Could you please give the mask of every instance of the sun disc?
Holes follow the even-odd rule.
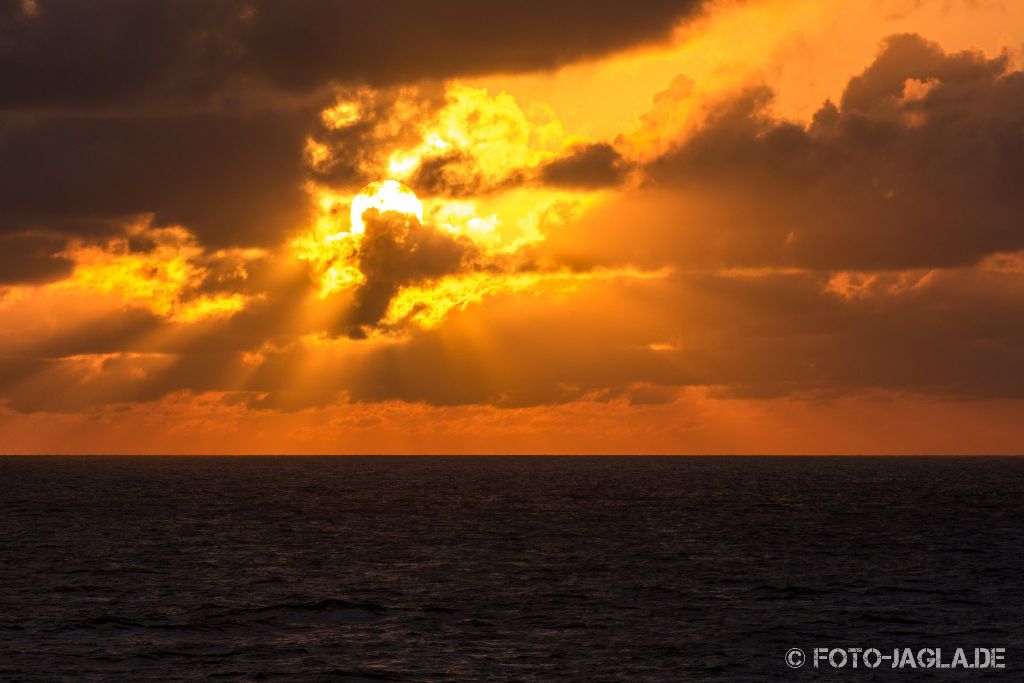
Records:
[[[365,224],[362,217],[369,209],[376,209],[381,212],[393,211],[413,215],[422,223],[423,217],[423,205],[412,190],[403,184],[393,180],[386,180],[371,183],[361,190],[352,200],[350,219],[350,231],[355,234],[361,234],[365,232]]]

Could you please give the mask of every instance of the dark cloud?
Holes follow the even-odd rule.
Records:
[[[619,152],[607,143],[595,143],[576,148],[564,157],[545,164],[540,170],[539,179],[546,184],[574,188],[593,189],[618,185],[624,180],[629,166]]]
[[[423,160],[409,181],[409,186],[420,196],[466,197],[494,193],[524,184],[528,173],[523,169],[512,168],[502,177],[495,179],[487,178],[475,168],[475,159],[468,154],[456,152],[427,158]]]
[[[700,131],[647,168],[650,188],[670,188],[687,198],[673,215],[680,237],[665,242],[734,265],[786,264],[822,268],[899,268],[961,265],[987,254],[1024,248],[1024,195],[1018,190],[1024,167],[1024,73],[1008,71],[1005,57],[990,60],[978,53],[945,54],[940,47],[917,36],[899,35],[888,40],[878,58],[863,74],[851,80],[839,107],[826,102],[809,126],[774,119],[765,112],[772,93],[764,88],[753,88],[713,110]],[[687,242],[685,224],[699,225],[706,242]]]
[[[23,233],[6,235],[0,234],[0,285],[8,284],[27,283],[35,284],[57,279],[70,273],[72,263],[60,255],[64,248],[66,242],[58,236],[50,234]]]
[[[454,236],[431,226],[422,224],[415,216],[390,211],[382,213],[372,209],[364,214],[365,232],[359,245],[356,261],[366,280],[356,291],[354,306],[345,319],[348,333],[353,336],[364,336],[364,327],[375,325],[381,321],[391,301],[402,287],[422,283],[462,271],[479,252],[473,241],[463,236]]]
[[[676,22],[699,11],[701,0],[651,0],[637,5],[605,0],[486,2],[475,0],[411,0],[386,7],[372,0],[298,0],[286,3],[269,0],[104,0],[39,0],[36,12],[26,12],[21,0],[2,0],[0,12],[0,107],[86,106],[153,99],[159,101],[191,101],[259,84],[290,91],[315,89],[329,82],[381,84],[493,72],[547,68],[668,37]]]
[[[285,233],[294,229],[309,204],[301,187],[306,174],[302,157],[304,117],[298,114],[238,116],[223,114],[196,114],[136,117],[69,115],[34,117],[13,115],[0,118],[0,231],[20,232],[43,228],[79,233],[93,220],[95,229],[109,228],[112,219],[124,219],[141,213],[154,213],[157,223],[186,225],[208,245],[257,244],[276,243]]]
[[[551,67],[638,44],[667,38],[676,21],[695,13],[703,4],[698,0],[654,0],[639,4],[586,0],[568,0],[556,3],[534,0],[482,3],[476,0],[449,0],[445,2],[414,0],[383,11],[379,4],[371,1],[342,3],[318,0],[296,4],[267,3],[259,8],[244,37],[259,68],[280,83],[312,83],[328,79],[397,82],[424,77],[442,77]]]
[[[410,187],[420,196],[467,196],[479,191],[480,187],[479,179],[474,175],[467,180],[464,173],[451,171],[452,167],[456,168],[473,160],[465,153],[457,152],[425,159],[419,166],[409,182]]]
[[[137,101],[141,98],[188,99],[208,94],[212,87],[230,74],[224,70],[236,50],[229,30],[238,23],[244,3],[219,0],[175,0],[144,2],[125,0],[99,0],[83,3],[72,0],[40,0],[31,13],[21,0],[1,0],[0,9],[0,89],[0,107],[11,108],[86,106]]]
[[[989,61],[973,51],[946,55],[937,44],[926,41],[917,34],[899,34],[888,37],[883,51],[862,74],[851,79],[842,95],[840,108],[845,112],[859,111],[869,113],[875,108],[901,96],[907,79],[926,81],[934,79],[948,85],[957,83],[966,84],[981,81],[989,81],[1003,74],[1009,64],[1006,54]]]
[[[83,322],[68,325],[40,338],[31,339],[31,343],[15,349],[23,355],[49,360],[84,354],[110,354],[161,351],[154,347],[150,336],[165,329],[161,320],[150,312],[139,309],[122,309],[100,315]]]
[[[718,384],[722,395],[761,398],[784,396],[827,398],[859,391],[880,390],[963,398],[1024,398],[1021,385],[1015,379],[1024,367],[1024,327],[1011,312],[1019,305],[1024,279],[1021,275],[960,269],[937,273],[913,286],[900,289],[893,286],[903,275],[889,274],[890,281],[870,295],[848,299],[828,290],[827,277],[814,274],[775,275],[758,278],[697,277],[687,288],[688,295],[701,302],[698,314],[703,320],[703,330],[690,334],[682,356],[704,384]]]

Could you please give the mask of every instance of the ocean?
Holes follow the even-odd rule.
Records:
[[[1024,459],[993,458],[247,457],[227,458],[152,457],[0,458],[0,680],[74,680],[611,681],[918,680],[1024,680]],[[876,667],[815,668],[810,656],[817,649],[1005,648],[1005,669],[909,671],[886,663]],[[807,657],[797,669],[786,654],[796,647]]]

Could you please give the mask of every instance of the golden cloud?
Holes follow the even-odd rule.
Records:
[[[173,322],[192,323],[215,318],[228,317],[244,309],[254,296],[230,291],[202,292],[215,270],[223,271],[216,277],[221,280],[246,280],[246,263],[265,257],[263,250],[249,249],[222,250],[207,254],[188,230],[180,226],[154,227],[146,220],[126,227],[123,234],[98,244],[88,244],[80,240],[73,241],[61,255],[74,263],[70,277],[47,286],[56,289],[115,296],[127,305],[145,308]]]

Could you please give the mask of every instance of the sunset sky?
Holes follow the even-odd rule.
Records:
[[[141,453],[1021,453],[1024,448],[1024,5],[1014,0],[580,0],[512,1],[0,0],[0,452]]]

